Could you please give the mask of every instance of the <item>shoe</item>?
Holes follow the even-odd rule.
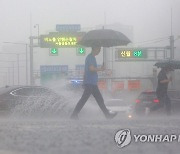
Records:
[[[111,111],[109,111],[109,112],[106,116],[107,119],[111,119],[114,118],[117,114],[117,112]]]

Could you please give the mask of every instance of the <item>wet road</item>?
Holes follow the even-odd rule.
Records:
[[[178,153],[180,149],[180,143],[176,142],[168,143],[140,143],[142,142],[135,143],[133,140],[130,145],[121,149],[117,146],[114,140],[114,136],[116,132],[120,129],[130,129],[132,134],[180,134],[180,119],[177,117],[169,117],[143,118],[138,119],[136,118],[129,119],[118,116],[112,120],[107,120],[103,117],[99,116],[95,118],[81,117],[81,120],[75,121],[69,119],[49,118],[38,118],[34,119],[19,117],[15,117],[0,119],[0,154],[72,154],[89,154],[96,153],[100,154],[125,153],[130,154],[128,153],[136,154],[143,153],[150,154],[155,153],[166,154]]]

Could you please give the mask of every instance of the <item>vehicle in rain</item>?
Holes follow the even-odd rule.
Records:
[[[147,114],[147,110],[148,110],[154,106],[157,105],[161,104],[160,103],[160,102],[156,95],[156,91],[144,91],[142,92],[141,92],[135,101],[134,108],[134,113],[137,115],[145,115]],[[172,114],[177,114],[180,109],[180,91],[174,90],[168,90],[168,95],[170,98],[171,102]],[[158,114],[162,114],[164,109],[162,108],[158,109],[160,110],[154,111],[152,111],[154,112],[147,115]]]
[[[69,79],[67,84],[66,87],[67,89],[72,90],[82,89],[83,85],[83,80],[81,79]]]
[[[119,115],[122,117],[128,118],[132,118],[133,113],[131,112],[133,112],[132,109],[132,105],[127,103],[127,101],[123,99],[115,98],[111,98],[113,99],[109,99],[105,100],[105,103],[108,109],[115,112],[118,112],[118,116]]]
[[[46,87],[40,86],[5,86],[7,87],[0,88],[0,113],[7,114],[12,113],[15,109],[21,112],[26,112],[24,113],[31,112],[30,114],[37,111],[37,112],[41,111],[39,112],[50,110],[54,112],[60,110],[58,109],[62,109],[65,104],[65,100],[63,96],[61,96],[51,89]]]

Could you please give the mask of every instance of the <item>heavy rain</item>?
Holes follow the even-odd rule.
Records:
[[[85,0],[68,0],[64,1],[60,0],[0,0],[0,100],[0,154],[108,154],[115,153],[140,154],[149,154],[153,153],[162,154],[178,153],[180,149],[180,55],[180,0]]]

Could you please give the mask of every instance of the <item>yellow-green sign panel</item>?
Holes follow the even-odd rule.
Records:
[[[84,34],[83,32],[78,32],[76,33],[54,33],[47,35],[41,35],[40,38],[40,47],[45,48],[62,48],[73,47],[77,47],[78,45],[78,41],[80,41]]]
[[[117,53],[118,51],[118,58],[124,59],[127,58],[125,59],[136,58],[147,58],[146,50],[144,49],[118,49]]]

